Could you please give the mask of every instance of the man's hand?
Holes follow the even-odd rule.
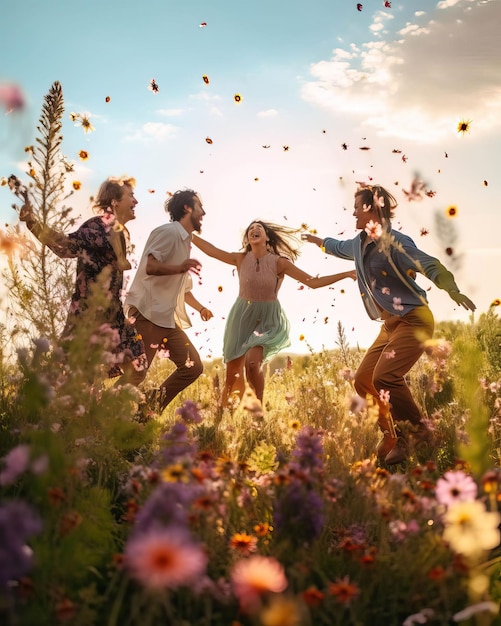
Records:
[[[190,271],[199,277],[202,266],[200,262],[195,259],[189,258],[180,264],[180,273],[184,273]]]
[[[467,296],[463,294],[458,291],[453,291],[449,293],[449,294],[452,299],[458,304],[468,310],[474,311],[476,310],[476,306]]]
[[[310,243],[312,243],[320,247],[322,247],[323,243],[323,239],[309,233],[302,233],[300,237],[302,241],[306,241]]]
[[[205,322],[213,318],[213,313],[208,308],[204,307],[201,308],[200,313],[201,319]]]
[[[20,221],[25,222],[33,222],[35,218],[34,217],[34,213],[33,208],[30,202],[26,199],[24,205],[20,207],[19,216]]]

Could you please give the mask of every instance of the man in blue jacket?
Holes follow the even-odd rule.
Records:
[[[381,186],[363,186],[358,188],[355,194],[354,213],[356,228],[362,231],[351,240],[338,240],[330,237],[323,239],[310,234],[303,234],[302,239],[316,244],[328,254],[355,262],[360,292],[369,318],[383,322],[379,335],[367,351],[355,375],[355,389],[361,397],[372,396],[379,406],[379,425],[383,433],[383,438],[377,448],[377,456],[391,466],[407,459],[410,445],[401,431],[395,432],[394,422],[410,421],[408,430],[416,442],[432,443],[433,435],[424,422],[422,414],[411,394],[404,377],[422,354],[434,331],[434,319],[426,298],[426,293],[415,281],[416,273],[422,273],[438,287],[445,290],[456,303],[471,311],[476,308],[473,302],[459,290],[452,275],[439,260],[418,249],[411,238],[391,228],[391,219],[397,203],[394,197]]]

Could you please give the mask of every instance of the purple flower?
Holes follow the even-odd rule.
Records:
[[[21,444],[10,450],[8,454],[3,459],[4,468],[0,472],[0,485],[4,486],[8,486],[14,483],[18,477],[28,469],[30,458],[30,447],[25,444]]]
[[[196,403],[191,400],[186,400],[180,408],[176,409],[175,414],[181,416],[185,423],[192,423],[197,424],[201,422],[202,418],[199,412],[197,403]]]
[[[187,435],[187,425],[183,422],[176,422],[167,434],[163,437],[165,444],[163,452],[163,459],[168,466],[177,462],[181,459],[189,458],[194,460],[198,450],[196,443],[190,440]]]
[[[293,481],[286,486],[283,492],[277,498],[273,516],[275,529],[277,536],[281,535],[300,545],[313,542],[320,534],[324,526],[323,499],[316,492],[306,487],[304,483]]]
[[[154,528],[174,525],[180,527],[188,527],[188,510],[193,500],[201,495],[204,491],[203,487],[197,484],[190,484],[174,482],[167,483],[161,483],[152,493],[148,499],[139,511],[136,518],[134,533],[148,531]]]
[[[0,507],[0,587],[6,586],[9,581],[17,579],[27,573],[32,568],[32,552],[26,544],[27,538],[42,531],[42,523],[36,512],[25,502],[21,500],[13,500]]]
[[[296,440],[296,447],[292,453],[293,459],[303,468],[321,468],[322,464],[323,450],[322,437],[321,433],[310,426],[304,426],[298,434]]]

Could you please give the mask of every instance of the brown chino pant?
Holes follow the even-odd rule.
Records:
[[[150,366],[158,350],[165,349],[169,351],[169,359],[175,364],[177,369],[167,378],[163,382],[159,388],[162,392],[160,405],[161,411],[184,389],[195,381],[201,374],[203,370],[203,365],[198,353],[183,330],[178,327],[174,328],[160,327],[148,320],[138,312],[135,318],[135,326],[138,333],[143,339],[148,366]],[[131,372],[128,380],[131,384],[138,385],[145,379],[147,371],[143,370],[139,372]]]
[[[424,351],[424,342],[432,337],[434,329],[434,318],[428,306],[419,306],[403,316],[386,314],[379,335],[367,351],[355,374],[354,386],[357,392],[363,399],[370,393],[379,403],[379,391],[384,390],[389,392],[392,418],[396,421],[407,420],[413,424],[418,424],[422,419],[422,414],[412,396],[404,378],[411,368],[417,361]]]

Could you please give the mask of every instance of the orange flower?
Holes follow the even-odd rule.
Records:
[[[273,531],[273,527],[268,524],[269,523],[263,522],[265,523],[261,523],[254,525],[253,529],[256,534],[261,537],[263,537],[267,535],[272,531]]]
[[[65,501],[65,495],[63,489],[59,487],[54,488],[49,488],[48,493],[49,502],[54,505],[58,505]]]
[[[314,586],[311,586],[301,593],[302,596],[306,604],[311,607],[316,607],[321,603],[324,598],[324,593],[319,590]]]
[[[89,157],[89,155],[87,151],[83,150],[82,149],[79,153],[79,158],[83,161],[87,160]]]
[[[213,142],[213,141],[210,137],[206,137],[205,141],[207,142],[205,143],[212,144]]]
[[[73,181],[72,185],[74,190],[80,190],[81,186],[81,182],[79,181]]]
[[[240,103],[242,100],[242,98],[240,94],[236,93],[234,96],[234,100],[236,103]]]
[[[245,533],[235,533],[229,543],[230,548],[234,549],[242,554],[247,556],[253,552],[255,552],[257,548],[257,538],[253,536],[249,535]]]
[[[305,337],[302,333],[299,337],[300,342],[301,341],[304,341]]]
[[[330,583],[329,588],[329,593],[334,596],[338,602],[345,605],[349,605],[352,600],[360,594],[360,589],[355,583],[351,583],[347,574],[343,579],[337,579],[335,583]]]
[[[82,516],[76,511],[70,511],[63,516],[60,522],[60,526],[59,528],[61,536],[65,536],[74,530],[80,525],[83,520]]]
[[[457,207],[453,205],[452,205],[447,208],[446,212],[449,217],[456,217],[457,215]]]

